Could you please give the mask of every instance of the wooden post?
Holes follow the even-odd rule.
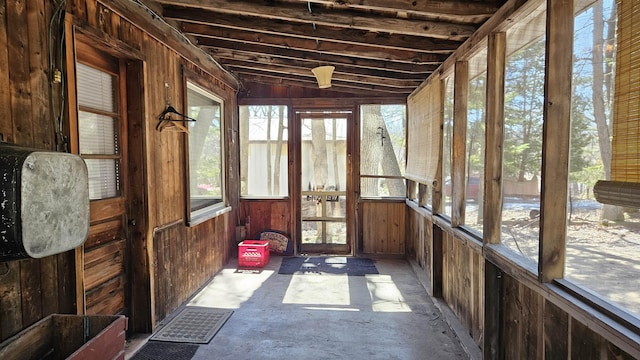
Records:
[[[485,161],[485,174],[484,189],[485,197],[484,206],[483,239],[484,243],[496,244],[500,242],[502,205],[502,160],[504,113],[504,90],[505,68],[506,36],[504,32],[490,34],[488,38],[486,103],[486,125],[485,142],[486,146]]]
[[[570,133],[572,64],[573,22],[567,19],[573,19],[573,0],[548,0],[547,5],[546,69],[545,86],[542,162],[541,206],[539,263],[539,280],[544,282],[563,277],[565,257],[567,192]]]
[[[440,110],[438,127],[440,130],[439,142],[438,147],[440,155],[438,159],[437,169],[435,178],[437,182],[436,186],[432,186],[432,210],[433,214],[438,214],[442,212],[442,198],[444,186],[442,177],[443,173],[442,169],[443,163],[442,155],[443,143],[444,111],[444,106],[440,106]],[[444,104],[444,100],[446,88],[444,79],[440,79],[440,99],[439,104]]]
[[[467,61],[457,61],[455,65],[454,88],[454,115],[452,145],[452,217],[452,226],[455,227],[464,224],[465,212],[465,192],[466,184],[465,180],[466,156],[466,143],[467,109],[469,73]]]

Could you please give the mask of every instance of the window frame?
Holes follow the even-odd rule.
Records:
[[[273,102],[244,103],[237,105],[239,111],[241,107],[265,107],[269,106],[285,108],[285,126],[286,138],[283,142],[283,145],[286,146],[286,161],[281,161],[281,169],[286,170],[286,194],[282,195],[266,195],[244,194],[243,195],[241,187],[239,190],[239,197],[243,200],[283,200],[290,199],[291,195],[291,170],[289,165],[291,157],[291,134],[289,131],[291,128],[291,111],[292,105],[276,101],[275,101]],[[243,144],[242,136],[240,135],[239,143],[239,154],[240,162],[247,160],[242,158],[242,147],[250,144]],[[242,173],[242,165],[240,165],[239,171],[241,182],[242,182],[243,175],[248,175]],[[239,115],[239,122],[238,126],[240,134],[243,132],[240,129],[242,122]],[[249,123],[252,117],[249,114]]]
[[[410,181],[403,172],[406,170],[407,156],[407,143],[406,145],[407,136],[408,108],[407,103],[394,103],[392,102],[381,104],[373,102],[364,102],[359,104],[358,105],[358,116],[360,120],[358,124],[358,142],[360,157],[358,173],[359,175],[360,197],[363,199],[384,199],[388,200],[397,199],[401,199],[406,196],[409,186],[408,180]],[[363,111],[363,107],[368,106],[375,106],[377,105],[381,107],[392,106],[404,107],[404,132],[403,136],[405,140],[404,159],[403,158],[405,165],[403,169],[401,162],[397,162],[401,170],[401,175],[364,174],[362,171],[362,141],[364,121]],[[362,194],[362,179],[383,179],[402,180],[404,183],[404,196],[399,196],[385,195],[371,196]],[[390,135],[386,134],[387,139]],[[390,139],[386,141],[391,141]]]
[[[225,100],[220,96],[206,86],[194,76],[186,76],[183,83],[184,105],[184,109],[188,109],[189,105],[189,90],[195,91],[215,102],[220,103],[220,161],[221,201],[220,201],[192,211],[191,198],[191,192],[190,155],[189,144],[190,138],[189,133],[184,133],[185,185],[185,200],[186,226],[194,226],[228,212],[232,210],[228,203],[226,183],[227,174],[226,163],[226,155],[225,151],[227,142],[225,128]]]

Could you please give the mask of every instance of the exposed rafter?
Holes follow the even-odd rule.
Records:
[[[210,54],[245,83],[291,86],[317,89],[317,83],[311,71],[316,65],[335,65],[331,93],[348,93],[360,96],[406,96],[444,62],[485,22],[500,8],[505,0],[438,0],[267,0],[261,1],[241,0],[155,0],[152,5],[162,10],[162,17],[174,24],[191,40]]]
[[[280,3],[276,6],[270,6],[260,2],[255,3],[226,0],[161,0],[157,2],[167,5],[174,5],[186,7],[194,7],[220,13],[262,17],[276,20],[365,30],[370,31],[394,33],[402,33],[411,35],[454,40],[463,40],[472,35],[477,26],[459,23],[406,18],[390,17],[373,13],[366,13],[335,11],[322,7],[309,11],[309,7],[302,4]]]

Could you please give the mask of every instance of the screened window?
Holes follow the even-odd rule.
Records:
[[[406,123],[406,105],[364,105],[360,106],[361,124],[360,159],[361,197],[405,197],[406,193],[404,178],[406,143],[405,131]]]
[[[89,196],[91,200],[103,199],[116,197],[120,195],[120,172],[122,157],[120,151],[119,126],[121,120],[118,111],[116,87],[118,80],[117,75],[85,65],[78,62],[76,67],[78,103],[79,108],[78,119],[79,146],[80,154],[84,159],[88,169],[89,185]]]
[[[596,180],[611,180],[612,147],[610,134],[614,124],[613,105],[616,71],[616,3],[612,0],[600,0],[578,13],[574,20],[574,52],[571,139],[567,234],[567,255],[565,265],[565,278],[632,312],[636,317],[640,316],[640,297],[638,293],[637,280],[640,276],[640,230],[640,209],[600,204],[595,200],[592,190]]]
[[[507,31],[507,51],[505,81],[505,90],[503,164],[503,198],[501,239],[504,244],[520,255],[537,263],[539,246],[540,190],[545,67],[545,7],[543,6]]]
[[[223,104],[222,100],[205,90],[193,84],[187,82],[187,110],[190,117],[197,120],[189,123],[188,146],[189,168],[189,200],[190,222],[197,222],[211,216],[216,211],[224,206],[224,172],[222,128],[222,110]]]
[[[483,214],[484,170],[485,138],[485,119],[487,56],[486,48],[469,59],[469,76],[467,108],[466,151],[465,156],[466,160],[465,189],[466,202],[465,217],[464,222],[465,226],[481,233],[483,225]]]
[[[268,105],[264,106],[239,106],[240,124],[240,152],[241,196],[252,197],[283,197],[288,195],[288,107],[283,105]]]
[[[452,74],[444,79],[444,90],[445,88],[443,109],[444,113],[443,138],[443,147],[442,152],[443,156],[442,161],[442,171],[444,183],[442,194],[443,198],[443,204],[444,214],[450,217],[452,216],[452,158],[453,154],[452,150],[454,111],[454,75]]]

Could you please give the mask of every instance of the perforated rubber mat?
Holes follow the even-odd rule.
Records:
[[[199,345],[179,343],[161,342],[148,342],[133,356],[131,360],[188,360],[192,359],[198,349]]]
[[[185,307],[180,313],[158,332],[150,338],[150,340],[174,342],[194,343],[203,344],[208,343],[224,324],[232,314],[232,310],[208,308],[202,307]]]

